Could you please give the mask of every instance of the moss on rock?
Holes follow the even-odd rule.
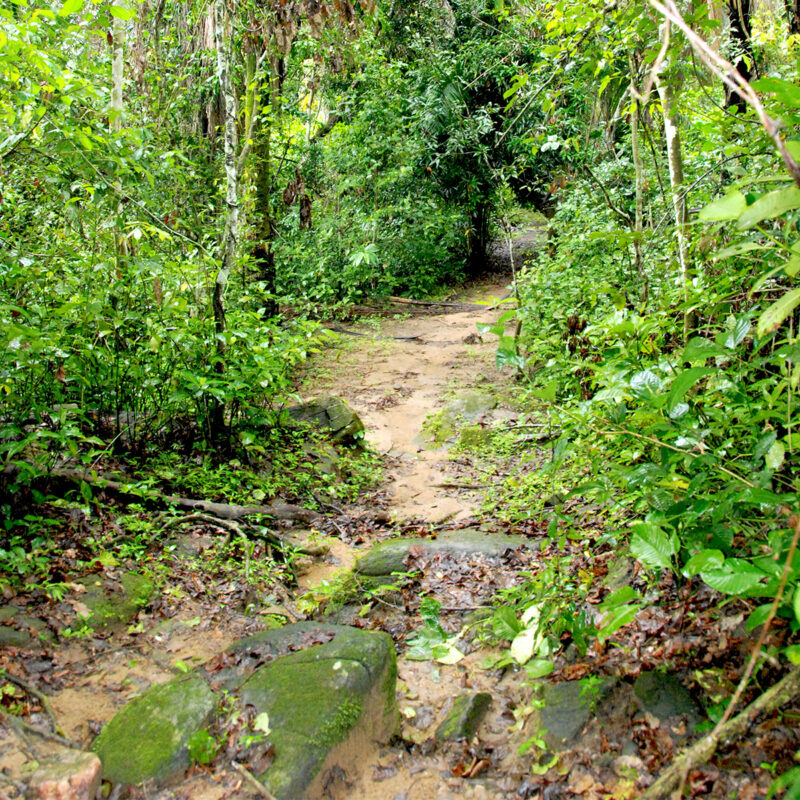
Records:
[[[240,688],[241,701],[269,714],[272,731],[270,739],[275,748],[275,761],[261,778],[279,800],[301,798],[335,754],[337,746],[347,743],[351,737],[363,734],[370,740],[386,741],[397,730],[398,716],[395,700],[396,658],[393,643],[386,634],[327,625],[336,632],[332,640],[277,659],[260,667]]]
[[[361,575],[372,576],[384,576],[392,573],[406,571],[404,561],[411,547],[424,548],[427,555],[444,552],[460,555],[479,554],[500,556],[507,550],[522,547],[530,547],[531,541],[524,537],[498,533],[489,534],[475,529],[464,529],[444,533],[435,538],[406,537],[386,540],[375,545],[356,564],[355,571]]]
[[[450,711],[436,729],[435,738],[441,741],[455,741],[472,738],[491,704],[491,694],[481,692],[462,695],[456,698]]]
[[[100,576],[92,576],[76,581],[85,587],[86,591],[80,598],[81,602],[89,608],[92,613],[86,622],[89,626],[96,629],[126,624],[135,618],[141,608],[147,604],[153,595],[155,587],[151,579],[138,573],[129,572],[122,575],[117,585],[109,581],[103,581]]]
[[[104,777],[116,783],[126,784],[138,784],[145,780],[160,781],[189,766],[188,739],[209,722],[217,706],[217,698],[203,679],[197,674],[180,677],[149,689],[126,705],[105,727],[94,743],[93,749],[102,761]]]

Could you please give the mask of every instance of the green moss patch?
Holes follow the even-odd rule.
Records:
[[[217,699],[204,680],[197,675],[188,675],[152,688],[130,702],[107,724],[94,743],[93,750],[102,760],[104,777],[116,783],[126,784],[138,784],[145,780],[160,781],[187,767],[190,761],[187,743],[193,734],[208,724],[217,706]]]

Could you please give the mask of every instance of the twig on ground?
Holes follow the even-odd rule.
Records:
[[[229,543],[231,533],[242,539],[244,547],[245,563],[245,579],[249,581],[250,567],[250,540],[240,526],[233,520],[221,519],[202,513],[195,513],[182,517],[176,517],[167,521],[161,529],[164,530],[173,526],[189,522],[204,522],[221,528],[228,531],[225,541],[225,546]],[[278,544],[285,544],[281,538],[269,532],[266,537]]]
[[[61,737],[65,737],[64,732],[60,725],[48,698],[39,690],[34,687],[26,681],[5,671],[4,679],[20,688],[39,702],[50,720],[56,734]]]
[[[269,791],[265,785],[261,782],[243,766],[234,760],[232,763],[233,768],[257,791],[267,800],[276,800],[273,794]]]
[[[26,739],[30,735],[36,736],[50,742],[56,743],[70,749],[79,750],[83,749],[81,745],[63,736],[38,728],[11,714],[5,714],[4,718],[14,730],[22,739]]]

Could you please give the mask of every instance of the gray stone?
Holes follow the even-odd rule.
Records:
[[[96,800],[102,779],[102,767],[100,759],[92,753],[63,748],[58,754],[42,759],[29,782],[29,797],[38,800]]]
[[[437,538],[425,537],[408,537],[386,540],[375,545],[357,562],[355,569],[359,574],[370,576],[389,575],[393,572],[406,572],[405,560],[411,547],[423,548],[428,556],[441,552],[459,555],[479,554],[493,556],[500,556],[509,549],[531,546],[531,541],[525,537],[498,533],[486,533],[475,528],[443,532]]]
[[[26,648],[32,644],[32,637],[28,632],[20,630],[10,626],[0,626],[0,647],[9,647]]]
[[[702,717],[698,706],[682,683],[673,674],[657,671],[642,672],[633,684],[633,691],[643,710],[665,722],[685,715],[689,723],[689,732],[693,730],[694,726],[701,721]]]
[[[281,657],[258,668],[240,688],[241,701],[269,715],[271,729],[270,740],[275,749],[275,761],[259,778],[279,800],[292,800],[320,796],[329,774],[349,771],[354,768],[372,742],[386,743],[399,729],[399,717],[395,701],[396,659],[393,643],[388,634],[335,626],[322,626],[336,631],[333,640]],[[275,645],[275,639],[264,635],[261,639]],[[308,633],[305,626],[299,632]]]
[[[472,738],[490,706],[492,698],[488,693],[481,692],[465,694],[455,698],[452,708],[437,728],[435,734],[436,739],[442,741],[455,741]]]
[[[75,582],[86,587],[86,592],[80,595],[79,600],[92,612],[86,623],[90,627],[96,629],[119,627],[132,621],[151,598],[154,592],[154,585],[151,579],[135,572],[129,572],[122,575],[118,583],[107,580],[98,575],[79,579]]]
[[[6,605],[0,609],[0,632],[0,646],[23,647],[28,648],[38,645],[40,640],[50,643],[54,641],[53,635],[45,622],[41,619],[28,613],[18,606]]]
[[[217,707],[217,698],[204,679],[197,674],[191,674],[148,689],[125,706],[104,728],[93,745],[93,750],[101,758],[105,777],[115,783],[127,785],[138,784],[146,780],[161,781],[188,767],[190,760],[187,742],[197,732],[209,723]]]
[[[537,710],[532,716],[534,727],[543,737],[548,747],[555,751],[563,750],[576,740],[583,729],[592,717],[599,703],[607,697],[617,684],[617,679],[607,678],[596,684],[591,684],[578,680],[543,685],[543,707]]]
[[[297,422],[313,424],[330,431],[332,440],[348,443],[359,443],[363,442],[364,424],[353,409],[343,399],[333,396],[325,396],[290,407],[286,411],[289,417]]]
[[[462,417],[470,421],[473,421],[483,414],[495,408],[497,404],[496,399],[491,395],[481,392],[469,391],[461,394],[446,404],[445,410],[451,414]]]

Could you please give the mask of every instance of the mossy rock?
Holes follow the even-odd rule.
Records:
[[[452,415],[464,418],[469,421],[473,421],[483,414],[495,408],[497,404],[497,400],[493,395],[481,392],[471,391],[462,393],[446,404],[445,411]]]
[[[21,607],[10,604],[0,607],[0,647],[5,646],[24,648],[29,648],[37,646],[42,642],[50,644],[54,643],[54,635],[46,623],[38,617],[28,613]]]
[[[475,528],[444,532],[436,538],[426,537],[407,537],[386,540],[375,545],[357,562],[355,569],[357,573],[368,576],[383,576],[406,571],[405,561],[411,547],[424,549],[429,556],[439,552],[451,553],[455,555],[466,555],[479,554],[491,556],[500,556],[509,549],[531,546],[531,541],[525,537],[498,533],[486,533]]]
[[[483,450],[491,444],[493,433],[491,429],[475,425],[463,428],[459,436],[458,445],[461,448],[467,450]]]
[[[328,773],[334,768],[347,771],[355,766],[374,742],[386,742],[397,732],[399,719],[395,698],[396,656],[391,638],[383,632],[369,632],[341,626],[321,626],[336,631],[333,640],[279,658],[260,667],[240,688],[241,701],[268,713],[272,732],[269,739],[275,748],[275,760],[267,771],[258,777],[279,800],[292,800],[319,795]]]
[[[437,728],[435,734],[435,738],[440,741],[458,741],[464,739],[471,739],[475,734],[477,729],[490,706],[492,698],[490,694],[481,692],[465,694],[455,698],[452,708]]]
[[[104,778],[116,783],[133,786],[149,779],[157,783],[188,767],[190,760],[187,743],[192,736],[210,722],[216,709],[218,700],[204,679],[196,674],[179,677],[149,689],[126,705],[103,729],[92,748],[102,761]]]
[[[129,572],[122,575],[118,584],[103,579],[99,576],[91,576],[80,579],[76,582],[86,587],[86,592],[80,596],[80,601],[89,608],[92,613],[86,622],[89,627],[96,629],[121,626],[132,621],[143,607],[145,607],[153,595],[155,588],[152,579],[138,573]]]
[[[553,684],[542,684],[542,707],[531,715],[531,724],[536,733],[541,734],[548,747],[555,751],[564,750],[576,741],[584,727],[597,712],[599,706],[618,684],[617,678],[604,678],[593,685],[581,680],[576,680]]]
[[[332,440],[336,442],[353,443],[359,443],[363,442],[364,425],[356,412],[341,398],[333,396],[325,396],[290,407],[286,411],[289,417],[297,422],[312,424],[330,431]]]
[[[689,733],[702,719],[700,709],[688,691],[674,675],[666,672],[654,671],[640,673],[633,685],[634,693],[644,711],[648,712],[660,720],[666,722],[677,717],[686,717],[689,723]]]

